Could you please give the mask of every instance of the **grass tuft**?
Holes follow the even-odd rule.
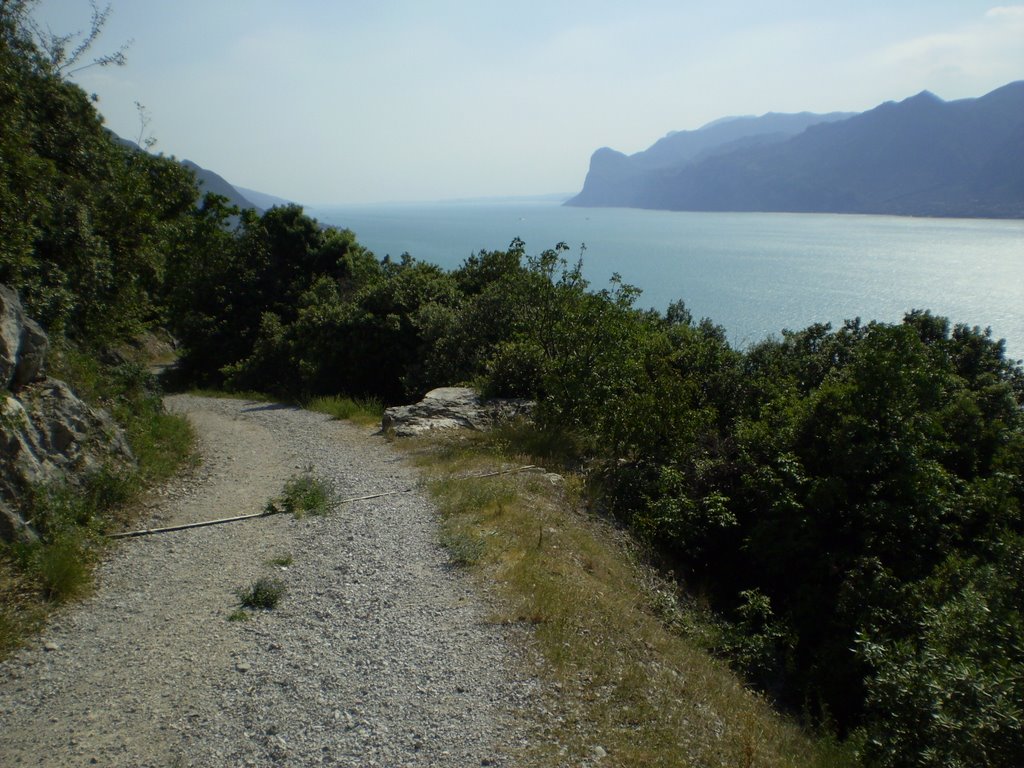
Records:
[[[238,595],[240,602],[240,607],[255,610],[271,610],[277,606],[285,591],[284,583],[279,580],[268,577],[261,577],[246,590],[239,590]]]
[[[54,603],[61,603],[80,596],[88,591],[91,581],[91,555],[81,538],[72,534],[66,534],[49,544],[38,546],[33,553],[32,571],[36,574],[45,599]]]
[[[486,548],[485,542],[470,533],[446,528],[441,533],[441,543],[448,552],[452,564],[458,566],[465,567],[477,564],[484,555]]]
[[[300,518],[307,514],[316,516],[328,514],[335,502],[334,494],[326,483],[313,475],[311,471],[307,471],[291,478],[285,484],[281,496],[268,502],[265,510],[271,514],[288,513]]]
[[[337,396],[329,397],[315,397],[304,405],[309,410],[327,414],[336,420],[348,420],[358,424],[367,426],[380,423],[383,413],[383,406],[380,400],[373,398],[354,398]]]
[[[211,398],[224,399],[245,400],[266,403],[276,402],[278,399],[269,394],[252,390],[235,390],[204,388],[189,388],[186,393],[194,396]]]

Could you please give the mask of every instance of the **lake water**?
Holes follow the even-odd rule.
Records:
[[[664,310],[672,300],[683,299],[695,317],[708,317],[725,327],[733,344],[742,347],[785,329],[801,329],[815,322],[839,323],[848,318],[897,322],[912,308],[927,308],[954,321],[991,328],[995,337],[1006,339],[1010,357],[1024,358],[1024,221],[907,218],[880,216],[758,213],[698,213],[599,208],[567,208],[551,202],[462,202],[311,208],[309,212],[325,223],[354,229],[359,241],[380,257],[407,253],[451,270],[480,249],[505,249],[515,236],[525,240],[528,253],[537,253],[562,241],[570,245],[569,260],[574,260],[585,243],[584,272],[594,289],[604,287],[614,272],[643,291],[638,305]]]

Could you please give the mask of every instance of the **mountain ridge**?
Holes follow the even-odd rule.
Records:
[[[1013,82],[977,98],[945,101],[927,90],[898,102],[888,101],[862,113],[768,115],[715,121],[696,131],[670,134],[644,151],[628,156],[605,147],[594,152],[583,190],[565,204],[576,206],[607,206],[706,211],[778,211],[1015,218],[1024,217],[1024,161],[1020,157],[1024,141],[1024,81]],[[789,121],[780,133],[765,132],[781,117]],[[684,152],[666,152],[666,142],[676,138]],[[723,142],[730,125],[738,138]]]

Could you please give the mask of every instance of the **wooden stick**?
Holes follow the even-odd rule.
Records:
[[[541,468],[533,464],[499,471],[490,472],[479,474],[473,474],[455,477],[455,479],[472,479],[483,478],[507,474],[525,471],[532,469],[539,469]]]
[[[272,508],[262,512],[179,525],[117,533],[107,534],[107,538],[116,539],[146,536],[155,534],[204,527],[233,522],[282,514],[285,510]],[[472,479],[483,478],[519,472],[539,468],[535,465],[526,465],[515,468],[473,475],[464,476],[456,479]],[[398,491],[383,492],[340,500],[338,505],[364,500],[367,500],[411,492],[411,487]]]
[[[109,534],[105,537],[113,539],[136,537],[209,526],[256,518],[271,516],[284,513],[286,510],[275,509],[256,513],[172,526]],[[350,498],[339,501],[337,505],[358,501],[411,492],[411,487],[398,491],[392,491]]]
[[[202,527],[261,517],[265,517],[281,513],[277,511],[265,511],[258,513],[245,515],[164,527],[109,534],[105,537],[113,539],[145,536],[154,534]]]

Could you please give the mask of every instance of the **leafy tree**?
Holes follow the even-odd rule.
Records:
[[[120,146],[105,129],[89,98],[76,86],[61,79],[61,65],[80,60],[95,39],[105,17],[102,11],[86,39],[70,52],[63,52],[72,38],[53,38],[50,49],[43,51],[33,41],[29,2],[6,2],[0,5],[0,107],[4,117],[0,131],[0,157],[5,171],[0,177],[0,279],[18,289],[30,312],[52,331],[101,344],[141,328],[159,314],[153,298],[163,278],[164,255],[179,223],[195,201],[196,191],[192,176],[172,160],[145,155]]]

